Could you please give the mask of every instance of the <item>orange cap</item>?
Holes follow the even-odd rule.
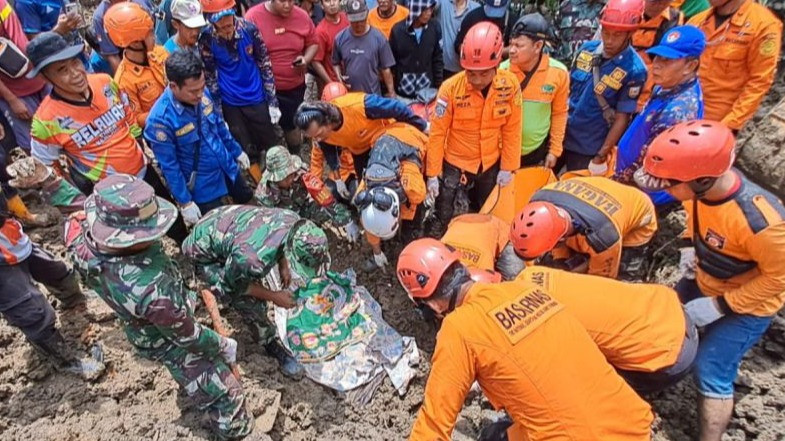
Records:
[[[125,48],[134,42],[141,41],[145,39],[149,33],[153,31],[154,23],[152,18],[146,10],[136,3],[125,1],[126,2],[117,3],[110,7],[104,15],[104,27],[111,41],[118,47]]]
[[[526,259],[536,258],[553,249],[569,230],[570,222],[567,216],[556,206],[548,202],[537,201],[527,204],[523,209],[513,220],[511,227],[510,240],[517,254]]]
[[[202,8],[204,13],[216,13],[224,11],[235,7],[235,0],[201,0]]]
[[[432,238],[423,238],[412,242],[404,248],[398,258],[396,274],[401,284],[412,300],[429,298],[433,295],[442,277],[449,267],[460,259],[460,253],[437,240]]]
[[[497,26],[491,22],[487,21],[483,21],[472,26],[467,33],[461,46],[460,63],[463,68],[469,70],[484,70],[497,67],[501,61],[503,45],[503,37],[501,32]]]

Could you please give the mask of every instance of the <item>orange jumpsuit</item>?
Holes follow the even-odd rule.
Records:
[[[444,235],[440,240],[444,243],[453,247],[461,253],[461,262],[468,267],[494,271],[496,259],[509,241],[510,226],[502,220],[490,214],[469,213],[455,217],[450,223]]]
[[[701,57],[699,75],[704,96],[705,118],[722,122],[732,129],[739,130],[754,115],[773,82],[781,48],[782,30],[782,22],[766,7],[751,0],[747,0],[726,22],[717,28],[713,7],[690,18],[688,23],[700,28],[706,35],[707,41],[706,49]]]
[[[555,299],[566,307],[582,324],[610,363],[616,368],[631,371],[654,372],[671,366],[676,362],[686,336],[686,323],[683,309],[678,296],[674,291],[663,285],[637,283],[627,283],[607,278],[574,273],[541,266],[530,266],[520,273],[517,279],[543,286]]]
[[[148,62],[147,66],[137,64],[124,57],[117,68],[114,78],[120,88],[127,94],[135,113],[137,123],[140,127],[144,128],[149,113],[153,105],[162,94],[168,83],[166,78],[164,64],[169,54],[162,46],[155,46],[153,50],[147,54]]]
[[[325,177],[325,157],[323,149],[317,142],[313,142],[310,157],[310,166],[309,170],[313,175],[324,179],[326,178],[335,181],[339,180],[348,181],[355,173],[353,158],[350,152],[346,149],[340,149],[339,159],[339,166],[338,170],[329,170]]]
[[[613,441],[650,440],[650,426],[653,416],[649,405],[637,395],[611,367],[581,324],[542,288],[526,282],[515,281],[496,284],[475,284],[471,286],[462,304],[446,317],[439,331],[423,402],[410,436],[410,440],[450,440],[453,427],[472,383],[476,380],[495,409],[505,409],[527,441],[550,440]]]
[[[365,101],[365,93],[350,93],[336,98],[330,102],[339,108],[343,116],[343,125],[327,137],[324,142],[347,149],[354,155],[360,155],[370,150],[374,142],[384,131],[386,126],[394,122],[394,119],[370,119],[366,116]]]
[[[632,45],[645,64],[648,72],[651,72],[653,60],[645,51],[657,45],[662,37],[670,28],[684,24],[684,15],[678,8],[678,6],[670,6],[659,15],[644,21],[637,30],[633,33],[632,40]],[[638,111],[641,111],[649,99],[654,85],[653,75],[649,74],[638,100]]]
[[[522,117],[520,85],[515,74],[507,70],[499,69],[485,98],[480,91],[472,89],[467,80],[465,71],[458,73],[444,82],[438,92],[435,114],[431,121],[426,170],[427,177],[435,177],[441,174],[444,160],[459,169],[475,174],[481,169],[489,170],[497,161],[501,160],[500,168],[504,171],[513,171],[520,167]]]
[[[567,211],[571,215],[577,234],[568,237],[565,244],[570,250],[589,255],[589,264],[588,273],[615,279],[618,275],[623,247],[635,247],[647,244],[653,237],[657,229],[657,220],[654,206],[649,196],[636,188],[616,182],[604,177],[578,177],[549,184],[532,196],[531,201],[544,201],[549,202]]]
[[[776,314],[785,302],[785,212],[785,208],[777,197],[748,180],[737,172],[741,178],[741,187],[721,203],[691,202],[683,202],[687,213],[687,225],[686,236],[693,239],[698,260],[697,279],[699,287],[705,295],[720,296],[735,313],[768,316]]]

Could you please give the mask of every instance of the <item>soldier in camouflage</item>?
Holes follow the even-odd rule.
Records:
[[[557,26],[560,40],[554,57],[568,65],[572,65],[573,60],[578,50],[584,42],[595,39],[599,28],[599,15],[605,5],[605,0],[563,0],[560,4],[556,19]]]
[[[353,220],[349,209],[334,198],[329,188],[325,185],[320,176],[313,175],[304,166],[302,161],[298,156],[290,154],[286,148],[281,146],[276,146],[267,151],[266,158],[266,167],[264,175],[257,188],[254,197],[261,206],[283,208],[294,211],[304,218],[309,219],[325,228],[331,228],[351,243],[355,243],[359,238],[359,228]]]
[[[286,351],[275,338],[274,328],[269,322],[267,316],[267,301],[271,301],[280,307],[291,308],[295,306],[292,292],[287,290],[270,290],[261,283],[277,267],[283,287],[302,286],[325,271],[330,262],[329,247],[325,233],[311,221],[302,218],[293,211],[276,208],[235,205],[216,208],[197,223],[182,245],[183,253],[193,261],[199,278],[209,285],[220,301],[237,310],[254,332],[255,336],[271,356],[276,358],[285,374],[294,377],[302,376],[302,367]]]
[[[154,191],[148,184],[130,175],[118,174],[108,177],[96,184],[94,191],[84,204],[87,220],[83,233],[75,239],[69,248],[74,263],[86,282],[113,310],[121,320],[127,338],[142,357],[162,362],[187,395],[201,409],[207,411],[212,429],[220,439],[240,439],[250,433],[254,426],[253,415],[246,409],[243,388],[232,374],[229,364],[235,362],[237,343],[196,322],[193,312],[196,299],[195,293],[187,289],[174,262],[165,254],[160,239],[177,219],[177,209],[170,203],[155,196]]]

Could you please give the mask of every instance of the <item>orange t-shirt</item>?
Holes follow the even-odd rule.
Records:
[[[368,16],[368,21],[371,26],[376,28],[389,40],[392,28],[399,22],[406,19],[408,17],[409,11],[406,7],[395,4],[396,9],[390,17],[384,18],[379,15],[378,7],[371,9]]]

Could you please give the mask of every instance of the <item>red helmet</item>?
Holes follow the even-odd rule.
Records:
[[[433,295],[442,277],[449,267],[460,259],[460,253],[454,249],[433,238],[423,238],[412,242],[404,248],[398,258],[396,274],[400,282],[412,300],[429,298]]]
[[[643,161],[643,169],[645,173],[655,178],[685,182],[689,182],[701,178],[719,177],[732,167],[735,157],[735,138],[731,130],[720,122],[705,120],[696,120],[678,124],[657,136],[650,144]]]
[[[511,227],[510,240],[517,254],[526,259],[536,258],[553,249],[569,230],[570,222],[564,212],[554,205],[548,202],[537,201],[527,204],[523,209],[513,220]]]
[[[603,27],[607,29],[621,31],[633,31],[637,30],[643,20],[643,16],[645,5],[644,0],[609,0],[601,13],[600,22]]]
[[[212,14],[231,9],[235,7],[235,0],[201,0],[202,8],[204,13]]]
[[[325,85],[321,98],[322,101],[330,101],[333,99],[347,94],[348,92],[347,88],[342,83],[338,82],[330,82]]]
[[[497,26],[491,22],[487,21],[483,21],[472,26],[467,33],[461,46],[460,63],[463,68],[469,70],[484,70],[497,67],[501,61],[503,45],[503,37],[501,32]]]
[[[469,271],[470,278],[475,282],[482,283],[500,283],[502,280],[502,275],[498,272],[476,268],[470,268]]]
[[[147,11],[139,4],[128,1],[113,4],[107,11],[104,16],[104,27],[111,41],[118,47],[125,48],[137,41],[141,41],[145,39],[149,33],[153,31],[154,25],[153,19]]]

